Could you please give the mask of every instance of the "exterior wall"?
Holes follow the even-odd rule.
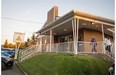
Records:
[[[40,48],[42,52],[49,51],[50,51],[50,36],[48,35],[43,35],[37,39],[39,47],[38,45],[39,50]],[[54,36],[52,36],[52,45],[54,42]]]
[[[93,35],[96,39],[96,41],[103,41],[102,34],[102,33],[94,30],[90,30],[84,29],[84,41],[89,42],[90,42]]]
[[[110,37],[110,41],[113,42],[114,42],[113,37]]]
[[[92,36],[94,36],[96,38],[97,44],[96,48],[97,52],[101,52],[103,49],[103,45],[102,47],[103,43],[99,41],[103,41],[102,34],[102,33],[94,30],[90,30],[84,29],[84,43],[85,41],[84,46],[84,51],[87,52],[92,52],[92,46],[90,44]]]
[[[94,36],[95,36],[97,43],[99,41],[103,41],[103,38],[102,33],[97,31],[93,30],[84,29],[83,31],[84,35],[84,41],[86,42],[90,42],[93,35]],[[111,42],[113,42],[113,37],[109,36],[104,34],[104,37],[107,36],[110,38]],[[112,35],[113,35],[113,34],[112,33]]]
[[[103,37],[102,38],[102,33],[94,30],[85,29],[83,30],[84,36],[84,44],[83,42],[84,50],[82,51],[87,52],[92,52],[92,46],[90,44],[92,36],[94,36],[96,38],[97,44],[96,48],[97,52],[103,52],[104,48]],[[113,42],[113,38],[112,37],[107,35],[109,37],[110,37],[111,42]]]
[[[79,40],[78,38],[78,41],[83,41],[84,39],[84,34],[83,29],[79,29],[78,37],[82,38]]]
[[[96,49],[98,53],[99,51],[100,53],[103,52],[104,48],[102,47],[104,47],[103,44],[102,40],[103,42],[102,33],[94,30],[84,29],[79,29],[79,37],[81,37],[81,40],[78,40],[83,42],[81,44],[81,42],[77,45],[79,45],[78,48],[78,52],[92,52],[92,46],[90,44],[92,36],[95,36],[97,43]],[[48,35],[44,35],[40,38],[42,38],[42,42],[43,46],[42,44],[42,50],[43,52],[47,50],[48,52],[50,48],[49,46],[50,42],[50,36]],[[67,47],[71,47],[67,49],[65,46],[66,50],[70,50],[71,51],[72,50],[74,46],[73,47],[73,42],[70,41],[70,43],[68,42],[66,43],[67,42],[62,42],[61,45],[63,46],[59,46],[63,48],[64,48],[64,44],[66,47],[67,43],[68,43],[69,46]],[[54,41],[59,39],[53,36],[52,39],[52,46],[55,47],[56,47],[56,44],[59,43]],[[113,41],[112,37],[109,36],[112,42],[112,39]],[[40,39],[38,39],[39,43],[37,44],[40,44]],[[57,49],[55,48],[53,49],[51,50],[53,50]],[[73,40],[73,37],[72,38]]]

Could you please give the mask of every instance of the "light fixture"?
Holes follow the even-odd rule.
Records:
[[[68,35],[71,36],[73,35]]]
[[[95,27],[99,27],[97,24]]]
[[[82,23],[82,25],[87,25],[87,23]]]
[[[92,25],[96,23],[92,22]]]
[[[64,31],[67,31],[67,29],[64,29]]]
[[[55,35],[57,33],[52,33]]]

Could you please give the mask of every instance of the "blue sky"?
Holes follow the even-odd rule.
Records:
[[[1,19],[1,25],[2,33],[1,35],[2,45],[7,38],[9,40],[7,41],[13,43],[13,38],[14,32],[21,32],[25,33],[25,40],[33,34],[31,33],[38,31],[43,25],[47,18],[47,12],[54,6],[58,6],[59,8],[59,16],[62,16],[67,13],[73,9],[78,10],[92,14],[108,18],[114,20],[114,9],[115,7],[114,2],[116,0],[1,0],[1,17],[6,17]],[[18,20],[31,21],[31,22],[15,21]],[[10,18],[15,19],[17,20],[6,19],[4,18]],[[31,23],[34,22],[36,23]]]

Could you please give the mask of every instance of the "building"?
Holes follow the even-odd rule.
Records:
[[[113,43],[114,38],[113,37],[115,25],[114,21],[109,19],[94,15],[83,12],[76,10],[72,10],[63,16],[59,17],[58,14],[58,8],[59,7],[55,6],[48,12],[47,20],[41,29],[42,30],[37,31],[37,34],[39,34],[38,40],[40,47],[40,48],[42,51],[55,52],[59,51],[61,52],[65,51],[66,52],[72,52],[76,54],[79,52],[91,52],[91,49],[90,42],[93,35],[96,38],[97,42],[97,48],[96,46],[97,52],[104,52],[104,46],[103,41],[105,36],[111,37],[110,38]]]

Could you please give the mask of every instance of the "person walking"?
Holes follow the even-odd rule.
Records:
[[[91,40],[90,46],[91,44],[92,48],[92,52],[97,52],[96,48],[97,44],[95,37],[93,36]]]
[[[105,45],[105,49],[108,55],[109,54],[111,56],[112,56],[111,49],[112,44],[111,43],[110,38],[106,37],[104,40]]]

